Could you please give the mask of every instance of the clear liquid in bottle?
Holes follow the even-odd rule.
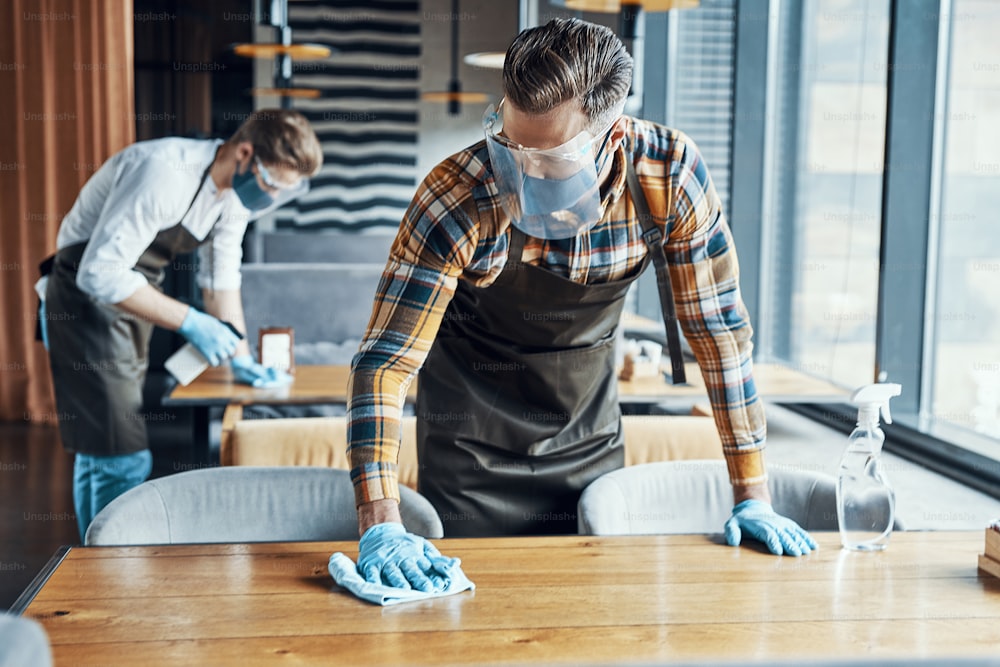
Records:
[[[861,442],[852,442],[841,463],[837,487],[837,507],[842,545],[850,550],[871,551],[886,549],[894,522],[895,497],[894,493],[884,473],[879,455],[880,441],[873,448],[867,438],[860,438]]]

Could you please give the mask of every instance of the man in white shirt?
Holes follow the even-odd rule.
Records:
[[[255,112],[228,141],[167,138],[136,143],[113,156],[88,180],[59,229],[56,254],[44,290],[43,336],[49,349],[62,442],[74,454],[74,501],[82,540],[93,517],[111,500],[148,478],[152,464],[142,414],[142,389],[148,365],[147,353],[153,325],[179,332],[215,366],[229,360],[238,381],[258,386],[285,381],[279,372],[254,363],[247,344],[226,323],[243,333],[246,328],[240,294],[242,242],[248,221],[306,191],[308,178],[319,170],[323,157],[320,143],[305,117],[293,110],[272,109]],[[160,289],[165,267],[179,254],[199,250],[198,284],[202,289],[205,313],[166,295]]]

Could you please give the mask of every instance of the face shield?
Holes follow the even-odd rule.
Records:
[[[613,122],[596,136],[585,130],[560,146],[549,149],[524,147],[501,135],[503,100],[498,107],[489,106],[483,118],[485,136],[501,204],[515,226],[529,236],[545,239],[562,239],[574,237],[592,228],[603,215],[598,177],[606,162],[605,150]],[[594,143],[598,137],[603,139],[595,158]]]

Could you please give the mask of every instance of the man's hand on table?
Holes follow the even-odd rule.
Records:
[[[755,499],[747,499],[739,503],[734,507],[732,516],[726,522],[724,528],[727,543],[731,546],[739,546],[744,531],[753,538],[765,544],[773,554],[782,555],[801,556],[819,548],[809,533],[794,521],[775,512],[770,503]]]
[[[359,528],[362,535],[359,544],[358,571],[368,582],[421,591],[439,591],[446,588],[452,568],[460,568],[460,560],[442,556],[434,546],[422,537],[408,533],[402,523],[397,501],[390,499],[381,499],[358,506]]]
[[[801,556],[818,549],[818,545],[809,534],[794,521],[774,512],[769,488],[765,482],[746,486],[733,486],[735,505],[732,516],[725,523],[724,530],[727,542],[731,546],[739,546],[743,532],[766,545],[771,552],[777,555]]]
[[[258,388],[273,388],[285,386],[292,382],[292,376],[285,372],[274,368],[267,367],[255,362],[251,355],[242,355],[231,358],[230,365],[236,382],[249,385]]]
[[[404,589],[413,589],[426,592],[438,592],[447,589],[451,573],[461,565],[459,559],[444,557],[432,544],[422,537],[407,532],[401,523],[388,522],[375,525],[366,530],[359,543],[358,572],[369,582]]]

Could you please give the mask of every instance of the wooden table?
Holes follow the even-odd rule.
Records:
[[[834,384],[800,372],[780,364],[762,363],[754,365],[754,380],[759,394],[764,400],[774,403],[831,403],[848,402],[850,392]],[[688,401],[707,397],[707,393],[698,364],[692,362],[685,365],[687,383],[679,386],[670,384],[663,375],[636,377],[627,382],[618,382],[621,403],[653,404],[682,399]],[[661,367],[669,368],[668,362]]]
[[[244,406],[258,404],[280,405],[301,404],[333,404],[346,403],[350,368],[345,365],[297,366],[293,384],[275,389],[257,389],[247,385],[234,383],[230,369],[226,366],[210,368],[187,386],[175,385],[162,399],[163,405],[194,408],[194,446],[197,461],[208,463],[209,440],[209,409],[214,406]],[[835,385],[776,364],[759,364],[754,367],[755,380],[761,397],[772,402],[803,403],[845,402],[850,394]],[[668,383],[662,375],[637,377],[627,382],[619,382],[619,398],[622,405],[647,405],[677,402],[688,404],[708,397],[697,363],[688,363],[687,368],[687,384],[678,386]],[[415,403],[418,383],[416,379],[410,385],[406,398],[407,403]]]
[[[16,605],[46,626],[57,665],[247,665],[287,664],[442,665],[498,662],[523,664],[565,662],[572,664],[719,658],[768,661],[822,658],[995,655],[1000,641],[1000,580],[977,571],[977,555],[984,550],[983,532],[897,533],[885,553],[843,552],[836,534],[818,533],[821,550],[803,558],[775,557],[752,545],[734,549],[721,544],[721,536],[564,537],[436,540],[443,554],[458,556],[478,589],[452,597],[382,608],[358,600],[335,585],[325,570],[329,554],[339,550],[356,559],[357,542],[69,549],[31,600],[29,594]]]
[[[228,367],[209,368],[188,386],[174,386],[163,399],[164,405],[181,406],[223,406],[233,403],[246,405],[259,404],[309,404],[346,402],[349,367],[345,365],[317,365],[313,366],[297,366],[292,385],[275,389],[259,389],[235,383]],[[801,403],[840,402],[849,399],[849,392],[833,384],[798,372],[777,364],[756,364],[753,370],[759,394],[765,399],[774,402]],[[627,382],[618,382],[622,402],[659,403],[675,398],[695,399],[707,396],[698,365],[690,362],[687,366],[688,384],[675,386],[667,382],[662,375],[637,377]],[[408,402],[415,402],[418,382],[416,378],[410,385],[406,398]]]
[[[209,406],[225,406],[233,403],[245,405],[262,404],[314,404],[346,402],[350,367],[346,365],[303,365],[296,367],[292,383],[284,387],[270,389],[254,388],[248,385],[235,383],[229,366],[211,367],[187,386],[175,385],[163,399],[163,405],[200,407]],[[412,382],[406,398],[408,403],[416,400],[416,382]]]
[[[235,383],[229,366],[211,367],[187,386],[174,385],[161,400],[164,406],[189,407],[193,409],[193,443],[196,459],[203,463],[209,463],[209,408],[232,405],[277,405],[332,404],[346,403],[350,368],[346,365],[303,365],[296,367],[293,382],[288,386],[270,389],[254,388],[248,385]],[[416,381],[409,388],[406,401],[413,404],[416,398]]]

